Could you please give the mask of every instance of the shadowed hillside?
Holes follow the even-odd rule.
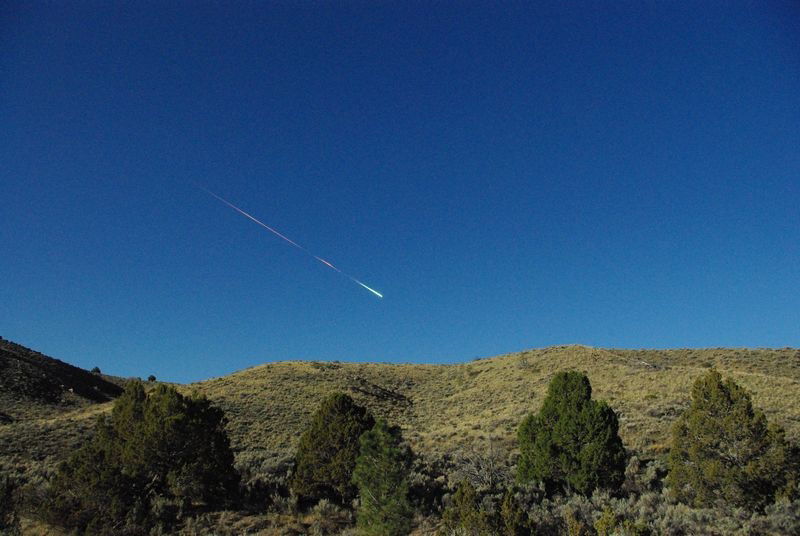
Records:
[[[103,376],[89,372],[7,340],[0,339],[0,465],[13,456],[21,456],[24,461],[41,460],[47,457],[63,455],[86,438],[88,431],[93,424],[92,416],[101,408],[111,407],[101,404],[113,399],[122,392],[121,387]]]
[[[0,396],[22,398],[35,403],[56,404],[65,402],[70,395],[92,402],[107,402],[121,393],[120,387],[98,375],[56,359],[47,356],[23,346],[0,338]]]

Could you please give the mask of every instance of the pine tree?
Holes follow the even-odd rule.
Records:
[[[300,438],[295,457],[295,470],[291,480],[291,489],[304,500],[318,500],[324,498],[341,505],[346,505],[356,497],[357,491],[351,480],[356,459],[360,449],[359,439],[362,434],[372,428],[375,422],[373,416],[364,408],[357,405],[347,394],[335,393],[322,402],[321,406],[314,415],[308,428]]]
[[[781,428],[769,425],[764,413],[753,407],[750,395],[745,390],[730,379],[723,380],[718,372],[713,370],[698,379],[693,386],[691,406],[677,419],[673,429],[667,483],[677,499],[698,507],[712,507],[722,504],[761,510],[779,495],[788,495],[795,491],[798,474],[797,454],[790,447]]]
[[[592,391],[588,378],[580,372],[559,372],[551,381],[546,398],[538,415],[529,415],[520,425],[518,436],[521,454],[517,477],[520,482],[542,481],[550,491],[574,492],[589,496],[596,488],[617,489],[624,479],[625,451],[618,433],[618,420],[614,411],[603,402],[591,400]]]
[[[359,488],[360,504],[357,514],[357,525],[359,534],[366,536],[402,536],[408,534],[411,527],[412,511],[408,497],[408,484],[407,477],[411,462],[411,452],[403,443],[399,427],[391,427],[381,418],[371,430],[364,433],[360,439],[360,450],[353,473],[353,483]]]

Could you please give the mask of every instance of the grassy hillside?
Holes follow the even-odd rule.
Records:
[[[230,432],[241,461],[257,464],[289,456],[311,413],[326,394],[335,390],[343,391],[403,428],[416,451],[435,456],[472,443],[491,440],[496,446],[512,449],[518,424],[525,414],[539,409],[552,375],[560,370],[575,369],[586,372],[592,383],[595,397],[607,400],[620,415],[622,437],[627,447],[654,454],[664,451],[672,421],[688,404],[691,384],[707,368],[712,366],[734,378],[754,395],[755,404],[765,410],[769,418],[784,426],[792,440],[800,437],[800,351],[793,349],[616,350],[574,346],[559,346],[478,360],[458,365],[405,365],[316,362],[284,362],[258,366],[224,377],[186,386],[206,394],[226,410],[230,420]]]
[[[691,384],[706,368],[713,366],[748,389],[769,418],[785,427],[791,440],[800,440],[800,353],[795,349],[721,349],[641,350],[598,349],[581,346],[559,346],[488,358],[457,365],[406,365],[323,362],[282,362],[258,366],[223,377],[181,387],[185,390],[204,393],[228,413],[229,430],[239,463],[257,471],[289,457],[310,415],[327,393],[337,390],[346,392],[376,413],[401,426],[417,452],[434,457],[461,447],[492,441],[495,448],[513,451],[516,428],[524,415],[538,409],[553,373],[572,368],[588,373],[596,398],[607,400],[620,415],[621,435],[627,447],[651,455],[664,451],[674,417],[687,406]],[[11,392],[5,383],[0,385],[0,412],[13,414],[13,420],[0,425],[0,466],[16,466],[16,473],[43,464],[48,465],[80,444],[90,431],[97,416],[110,409],[111,403],[92,404],[67,391],[73,401],[48,405]]]
[[[0,468],[15,474],[25,473],[29,469],[37,470],[51,463],[83,442],[93,427],[96,416],[110,408],[110,401],[122,392],[119,379],[92,373],[7,340],[0,338]]]
[[[12,412],[16,406],[20,410],[28,410],[35,405],[63,405],[78,404],[83,401],[90,402],[106,402],[121,394],[121,388],[100,375],[92,373],[7,340],[0,338],[0,403]]]
[[[582,346],[559,346],[476,360],[459,365],[404,365],[325,362],[282,362],[258,366],[223,377],[179,387],[186,392],[200,391],[225,410],[238,465],[248,477],[261,477],[292,455],[299,436],[322,399],[332,391],[345,391],[360,403],[402,427],[415,450],[431,461],[462,448],[484,451],[490,447],[504,459],[514,453],[516,428],[525,415],[539,408],[554,373],[571,368],[588,374],[596,398],[607,400],[620,416],[621,434],[626,447],[650,459],[666,451],[671,423],[688,404],[693,381],[712,365],[751,392],[756,405],[765,411],[770,419],[785,427],[791,440],[800,442],[800,351],[793,349],[722,349],[640,350],[599,349]],[[57,462],[83,443],[91,433],[97,418],[111,409],[109,398],[117,393],[116,378],[95,375],[3,340],[0,355],[0,418],[0,450],[0,474],[7,473],[22,483],[40,487]],[[336,523],[337,515],[313,511],[308,514],[261,514],[225,512],[208,514],[202,522],[233,534],[263,528],[262,534],[283,534],[291,524],[302,534],[314,523]],[[25,534],[62,534],[32,519],[24,519]],[[426,519],[414,534],[430,534],[436,519]]]

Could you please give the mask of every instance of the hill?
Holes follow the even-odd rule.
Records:
[[[86,437],[87,430],[91,423],[84,427],[74,426],[73,415],[94,415],[97,409],[108,407],[102,404],[111,400],[123,392],[118,380],[92,373],[10,341],[0,338],[0,465],[15,453],[28,460],[41,460],[49,456],[59,456]],[[53,441],[52,435],[63,435],[73,439]]]
[[[0,338],[0,402],[5,408],[12,409],[16,406],[21,409],[30,409],[30,405],[74,405],[83,402],[106,402],[118,396],[122,390],[120,386],[102,377],[54,358],[49,357],[16,343]]]
[[[304,427],[321,400],[332,391],[344,391],[379,415],[399,424],[416,451],[432,459],[467,446],[482,446],[491,441],[493,448],[514,452],[516,428],[525,415],[539,408],[552,374],[567,369],[583,370],[591,380],[595,398],[605,399],[620,414],[621,434],[626,446],[649,457],[663,453],[672,421],[688,405],[691,383],[706,369],[713,366],[748,389],[770,420],[785,426],[790,439],[800,440],[800,351],[796,349],[723,349],[625,350],[571,346],[556,346],[450,365],[434,365],[319,362],[280,362],[257,366],[219,378],[182,386],[183,391],[203,393],[225,410],[238,464],[256,475],[289,458]],[[21,375],[27,385],[46,385],[45,393],[57,393],[52,386],[58,382],[61,401],[48,394],[47,403],[8,381],[0,382],[0,410],[12,416],[12,421],[0,426],[0,466],[18,473],[43,470],[81,443],[89,434],[97,416],[109,410],[112,404],[93,401],[118,394],[118,387],[104,378],[3,341],[3,370],[16,366],[38,371],[42,376]]]
[[[573,369],[585,372],[591,380],[595,398],[605,399],[620,414],[621,434],[627,448],[649,455],[663,453],[673,419],[688,405],[691,385],[710,366],[733,378],[752,393],[756,405],[764,410],[770,420],[785,426],[790,439],[800,439],[800,353],[795,349],[722,349],[630,350],[592,348],[583,346],[557,346],[488,358],[457,365],[425,365],[363,364],[328,362],[283,362],[258,366],[223,377],[186,386],[205,394],[225,410],[230,420],[229,429],[240,462],[253,466],[269,465],[291,455],[299,434],[323,397],[331,391],[344,391],[374,412],[400,425],[415,450],[428,456],[439,456],[465,446],[492,442],[494,447],[513,451],[517,426],[525,415],[539,409],[551,377],[560,370]]]

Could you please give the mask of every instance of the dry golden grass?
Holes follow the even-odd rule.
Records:
[[[620,414],[621,435],[628,449],[657,453],[666,447],[672,420],[687,406],[693,381],[712,365],[751,391],[755,402],[773,420],[786,428],[790,439],[800,438],[800,352],[790,349],[613,350],[576,346],[557,346],[473,361],[457,365],[404,365],[309,362],[283,362],[258,366],[216,379],[184,387],[207,395],[228,412],[232,442],[241,459],[260,463],[289,456],[310,415],[329,392],[345,391],[372,411],[403,427],[404,433],[418,452],[429,455],[443,454],[475,441],[491,441],[512,450],[517,426],[525,415],[539,409],[551,377],[560,370],[573,369],[585,372],[591,380],[595,398],[604,399]]]
[[[666,450],[672,421],[688,404],[693,381],[712,366],[745,387],[770,420],[784,426],[790,439],[800,443],[800,351],[793,349],[720,349],[632,350],[601,349],[582,346],[557,346],[488,358],[457,365],[405,365],[322,362],[284,362],[261,365],[219,378],[179,387],[184,391],[204,394],[226,411],[238,465],[256,474],[290,457],[310,417],[324,397],[335,391],[346,392],[374,413],[400,425],[413,448],[424,456],[433,457],[491,440],[498,451],[514,452],[516,428],[524,416],[539,409],[552,376],[563,369],[583,370],[591,380],[595,398],[605,400],[619,413],[622,438],[628,448],[646,455],[658,455]],[[109,411],[113,403],[91,404],[76,399],[49,406],[0,395],[0,411],[12,416],[14,421],[0,425],[0,471],[22,477],[24,481],[39,480],[55,467],[55,462],[79,446],[90,434],[98,416]],[[244,527],[259,535],[285,534],[288,526],[300,534],[313,525],[331,520],[273,513],[260,515],[225,512],[192,521],[197,527],[186,526],[185,534],[206,533],[209,526],[221,534],[234,533],[229,528]],[[26,534],[60,534],[57,530],[24,518]],[[422,527],[415,534],[429,534]]]
[[[791,440],[800,440],[800,351],[793,349],[721,349],[631,350],[600,349],[581,346],[557,346],[451,365],[407,365],[324,362],[281,362],[257,366],[222,377],[180,387],[187,392],[196,391],[206,395],[227,412],[230,436],[239,462],[257,471],[291,456],[299,436],[322,399],[333,391],[344,391],[375,413],[401,426],[412,447],[422,455],[437,456],[476,442],[492,440],[495,446],[508,451],[514,450],[516,428],[524,416],[539,409],[551,377],[560,370],[573,369],[585,372],[591,380],[595,398],[606,400],[620,415],[621,435],[627,447],[645,453],[659,454],[667,447],[672,420],[687,406],[693,381],[712,365],[751,391],[756,405],[765,411],[769,419],[785,427]],[[15,422],[0,425],[0,466],[30,467],[40,463],[50,465],[85,441],[98,415],[110,410],[111,403],[44,408],[37,406],[24,413],[15,406]]]

